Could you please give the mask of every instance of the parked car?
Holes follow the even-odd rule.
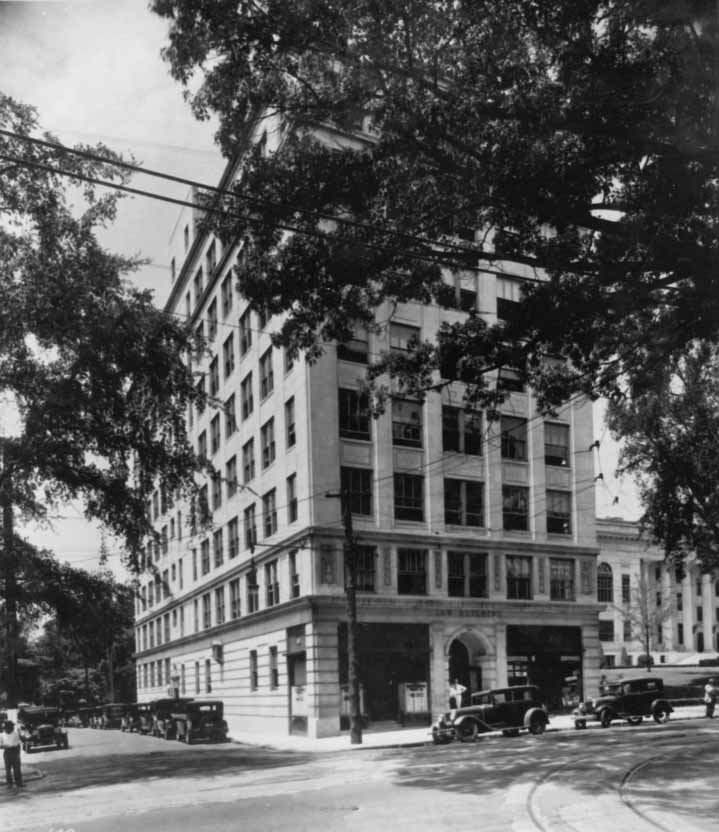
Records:
[[[18,731],[23,749],[26,753],[35,748],[46,747],[54,747],[58,749],[69,749],[69,744],[67,731],[63,724],[62,715],[58,708],[26,706],[18,709],[17,719],[18,723]]]
[[[674,709],[665,697],[662,679],[652,676],[639,677],[620,680],[607,686],[600,696],[582,703],[573,713],[575,728],[580,729],[587,728],[587,721],[598,721],[603,728],[609,727],[613,720],[625,719],[631,724],[640,724],[645,716],[652,716],[657,723],[666,722]]]
[[[206,701],[189,701],[182,707],[173,712],[172,716],[175,723],[176,736],[178,740],[189,743],[197,739],[223,742],[227,740],[228,726],[223,717],[223,702],[218,700]]]
[[[194,700],[183,698],[164,698],[151,702],[152,724],[151,732],[153,736],[168,739],[173,739],[176,735],[176,726],[173,714],[177,709]]]
[[[473,741],[480,732],[501,730],[505,736],[516,735],[524,728],[533,734],[542,734],[550,721],[538,687],[529,685],[488,690],[472,694],[470,706],[451,710],[442,715],[432,728],[433,741],[437,744],[447,743],[455,739],[465,742]]]

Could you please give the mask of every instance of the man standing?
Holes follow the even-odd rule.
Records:
[[[5,722],[4,731],[0,736],[0,745],[3,749],[6,777],[6,783],[8,787],[16,786],[21,788],[23,784],[21,771],[20,754],[21,741],[18,733],[14,726],[13,722],[9,720]]]
[[[704,690],[705,716],[709,718],[713,718],[717,695],[716,679],[712,678],[708,680]]]
[[[459,679],[455,678],[449,687],[449,705],[450,709],[461,708],[462,706],[463,695],[467,689],[466,687],[459,682]]]

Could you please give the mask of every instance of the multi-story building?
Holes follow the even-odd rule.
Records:
[[[270,343],[274,322],[250,307],[239,292],[231,269],[238,250],[201,231],[191,210],[178,223],[173,241],[173,283],[166,309],[189,318],[207,339],[208,350],[192,357],[193,367],[210,398],[208,406],[188,412],[188,426],[198,451],[210,459],[217,473],[202,485],[210,526],[190,525],[190,507],[171,502],[159,489],[150,507],[162,542],[149,553],[158,576],[145,578],[138,600],[137,643],[138,699],[143,702],[176,690],[182,695],[222,698],[231,734],[306,732],[313,737],[338,733],[346,706],[347,663],[341,492],[348,493],[358,545],[358,644],[364,710],[371,723],[413,716],[426,719],[446,708],[448,680],[457,677],[471,690],[531,679],[543,686],[551,703],[559,701],[564,677],[576,674],[593,690],[599,675],[592,407],[577,399],[548,419],[539,414],[533,395],[507,372],[496,380],[510,391],[498,421],[464,408],[461,384],[454,382],[420,400],[393,397],[380,417],[372,419],[361,383],[367,362],[384,351],[405,350],[412,336],[432,337],[442,321],[459,320],[471,307],[492,321],[507,314],[519,292],[522,274],[508,269],[505,276],[469,270],[456,280],[456,310],[409,303],[378,309],[379,333],[356,330],[350,342],[329,347],[315,364],[294,360]],[[239,167],[230,163],[220,186],[230,184]]]
[[[602,606],[599,618],[599,636],[603,650],[604,663],[608,666],[636,664],[646,651],[638,632],[645,620],[649,624],[650,650],[654,663],[696,662],[701,654],[708,656],[719,652],[719,582],[716,575],[702,574],[697,565],[690,559],[682,570],[677,570],[665,564],[663,551],[642,539],[638,523],[615,518],[597,518],[597,535],[600,549],[598,571],[598,600]]]

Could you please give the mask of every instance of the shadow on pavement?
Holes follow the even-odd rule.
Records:
[[[317,759],[317,755],[260,748],[229,745],[196,746],[181,754],[163,750],[78,757],[64,760],[60,757],[44,761],[32,768],[40,768],[45,776],[33,783],[33,793],[45,793],[118,784],[131,784],[136,781],[146,782],[153,779],[200,777],[229,774],[299,765]]]

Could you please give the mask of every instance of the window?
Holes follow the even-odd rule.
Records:
[[[199,630],[199,602],[196,598],[193,603],[194,632],[197,633]]]
[[[289,448],[295,445],[296,441],[295,418],[294,397],[291,397],[285,404],[285,418],[286,440],[286,447]]]
[[[269,315],[267,308],[263,306],[257,310],[258,318],[258,327],[260,330],[264,330],[268,321]]]
[[[198,577],[197,562],[197,550],[192,548],[192,561],[193,581],[197,581]]]
[[[632,628],[631,621],[625,618],[622,623],[623,625],[623,642],[630,642],[632,639]]]
[[[272,346],[261,356],[259,365],[260,383],[260,399],[264,399],[273,392],[274,386],[273,363]]]
[[[574,560],[561,558],[550,558],[550,599],[562,601],[575,601],[575,565]]]
[[[215,588],[215,620],[217,625],[225,624],[225,592],[224,587]]]
[[[622,603],[625,604],[629,604],[631,599],[630,584],[630,574],[621,574],[621,581]]]
[[[277,531],[276,491],[274,488],[264,495],[262,499],[263,505],[263,522],[264,538],[269,537]]]
[[[223,344],[223,358],[224,378],[226,379],[231,375],[234,370],[235,365],[234,346],[234,334],[230,334],[225,340]]]
[[[447,553],[448,571],[448,596],[453,597],[487,597],[488,593],[487,574],[487,555],[482,553],[451,552]]]
[[[677,622],[677,641],[679,646],[684,646],[684,627],[682,622]]]
[[[220,428],[220,418],[219,414],[215,414],[210,423],[210,448],[213,455],[219,450],[221,433]]]
[[[354,547],[355,561],[355,587],[357,591],[364,592],[375,592],[376,570],[376,548],[372,546],[364,546],[358,545]],[[345,580],[347,584],[349,580],[349,574],[345,573]]]
[[[696,620],[699,624],[703,622],[703,607],[701,606],[697,606],[696,609]]]
[[[183,587],[183,559],[179,557],[177,566],[178,566],[179,587],[182,591]]]
[[[237,459],[235,454],[226,462],[226,472],[225,476],[226,484],[227,498],[229,499],[234,496],[238,489],[237,468]]]
[[[294,360],[292,352],[287,348],[285,348],[284,353],[284,371],[287,375],[293,368],[294,364]]]
[[[163,681],[163,667],[162,660],[157,660],[157,685],[162,687]]]
[[[473,455],[482,455],[482,417],[480,411],[469,411],[454,407],[443,406],[442,410],[443,448],[445,452],[453,451]]]
[[[248,613],[253,613],[259,610],[259,587],[257,581],[256,569],[253,567],[247,574],[247,603]]]
[[[569,465],[569,426],[567,425],[552,423],[545,423],[544,428],[544,446],[545,464],[549,466],[560,466],[565,467]]]
[[[277,561],[273,560],[265,565],[265,578],[266,600],[266,606],[270,607],[279,603],[279,587]]]
[[[198,360],[202,357],[205,345],[204,330],[204,322],[201,320],[195,330],[195,352],[194,350],[195,359]]]
[[[241,383],[240,391],[241,401],[241,411],[243,420],[247,419],[253,411],[254,406],[253,397],[252,374],[250,371]]]
[[[527,460],[527,420],[522,418],[507,416],[501,416],[501,454],[503,459],[522,460]]]
[[[244,515],[245,543],[246,548],[253,548],[257,538],[256,534],[255,515],[255,505],[254,503],[244,509]]]
[[[422,406],[420,402],[410,400],[392,399],[392,433],[394,446],[422,447]]]
[[[370,423],[369,398],[367,394],[352,390],[340,388],[339,393],[339,432],[341,437],[353,439],[371,440]]]
[[[235,394],[232,394],[225,402],[224,406],[225,424],[225,437],[228,438],[235,432],[237,428],[236,413]]]
[[[274,419],[270,418],[261,428],[261,442],[262,464],[263,469],[267,468],[275,459]]]
[[[248,352],[252,345],[251,309],[247,309],[239,319],[239,338],[240,356],[244,356]]]
[[[290,591],[291,598],[297,598],[300,594],[300,577],[297,570],[297,566],[296,557],[297,553],[294,549],[290,550],[288,559],[289,563]]]
[[[243,482],[246,484],[250,482],[255,476],[255,466],[254,443],[254,439],[250,439],[242,448],[243,470]]]
[[[423,504],[424,480],[422,476],[406,474],[394,474],[394,519],[416,521],[424,521]]]
[[[369,349],[367,330],[358,326],[353,329],[353,335],[351,339],[343,343],[337,345],[337,353],[338,359],[350,362],[365,364],[368,362]]]
[[[223,538],[222,529],[219,529],[213,533],[213,547],[214,563],[215,569],[223,564]]]
[[[258,689],[258,664],[257,651],[251,650],[249,654],[250,670],[249,669],[250,683],[250,689],[254,691]]]
[[[497,301],[497,317],[505,321],[511,322],[517,319],[521,297],[521,281],[502,278],[498,278],[496,283]]]
[[[203,430],[198,437],[198,455],[199,459],[203,461],[207,459],[207,438],[206,431]]]
[[[209,629],[211,626],[211,597],[210,593],[207,593],[202,596],[202,607],[203,625],[203,629]]]
[[[204,280],[202,267],[196,272],[193,283],[194,289],[194,298],[196,306],[199,303],[203,293],[204,285]]]
[[[272,646],[269,650],[270,689],[277,689],[279,686],[278,652],[277,646]]]
[[[679,612],[683,611],[683,593],[679,591],[676,595],[676,608],[677,612]]]
[[[353,514],[366,515],[372,515],[372,470],[346,467],[341,467],[341,478],[342,510],[345,511],[345,500],[349,500],[350,509]]]
[[[551,534],[562,534],[567,535],[571,534],[571,496],[569,492],[548,490],[546,493],[547,505],[547,512],[546,516],[547,528],[547,532]]]
[[[211,668],[211,660],[206,658],[205,663],[205,693],[212,693]]]
[[[201,542],[201,574],[204,575],[210,572],[210,547],[209,538]]]
[[[181,687],[180,692],[183,697],[186,693],[186,672],[185,665],[184,662],[181,666]]]
[[[227,317],[232,308],[233,298],[232,273],[228,273],[223,280],[221,284],[221,295],[222,313],[223,317]]]
[[[212,505],[213,511],[221,507],[222,499],[222,479],[221,474],[219,471],[212,474],[211,484],[212,482]]]
[[[470,526],[483,526],[484,489],[483,483],[451,479],[444,479],[444,501],[445,523],[448,524]]]
[[[217,263],[216,256],[216,247],[214,239],[208,249],[206,253],[206,264],[208,276],[211,275],[215,268]]]
[[[427,554],[425,550],[411,549],[398,549],[398,594],[426,594],[427,590],[426,560]]]
[[[298,502],[296,492],[296,474],[292,474],[286,479],[287,489],[288,524],[290,524],[296,521],[298,517]]]
[[[599,640],[603,642],[609,642],[614,641],[614,620],[604,620],[600,619],[598,623]]]
[[[239,553],[239,526],[237,516],[228,522],[228,558],[231,559],[235,558]]]
[[[213,299],[209,305],[207,311],[207,334],[208,340],[212,341],[216,336],[218,327],[217,308],[217,304],[216,299]]]
[[[229,582],[230,600],[230,616],[232,620],[239,618],[241,614],[240,582],[240,579],[236,578]]]
[[[501,367],[498,372],[497,385],[499,390],[510,392],[525,392],[525,387],[524,382],[519,372],[515,369],[506,367]]]
[[[219,364],[217,356],[214,356],[210,363],[209,372],[209,388],[210,396],[216,396],[219,390]]]
[[[419,341],[420,333],[420,329],[417,327],[394,323],[390,323],[390,352],[407,352],[415,343]]]
[[[503,486],[502,490],[503,506],[503,526],[504,530],[511,530],[528,531],[529,526],[528,507],[528,498],[529,490],[527,487],[515,486]]]
[[[200,693],[200,666],[199,662],[195,662],[194,674],[195,678],[195,693],[198,694]]]
[[[206,400],[206,388],[205,377],[203,374],[198,380],[195,386],[196,394],[196,407],[198,420],[204,411]]]
[[[600,563],[597,572],[597,594],[599,603],[613,603],[613,576],[611,566],[606,563]]]
[[[531,575],[532,577],[532,561],[531,557],[519,556],[506,556],[506,562],[507,584],[507,599],[527,600],[532,598]]]

